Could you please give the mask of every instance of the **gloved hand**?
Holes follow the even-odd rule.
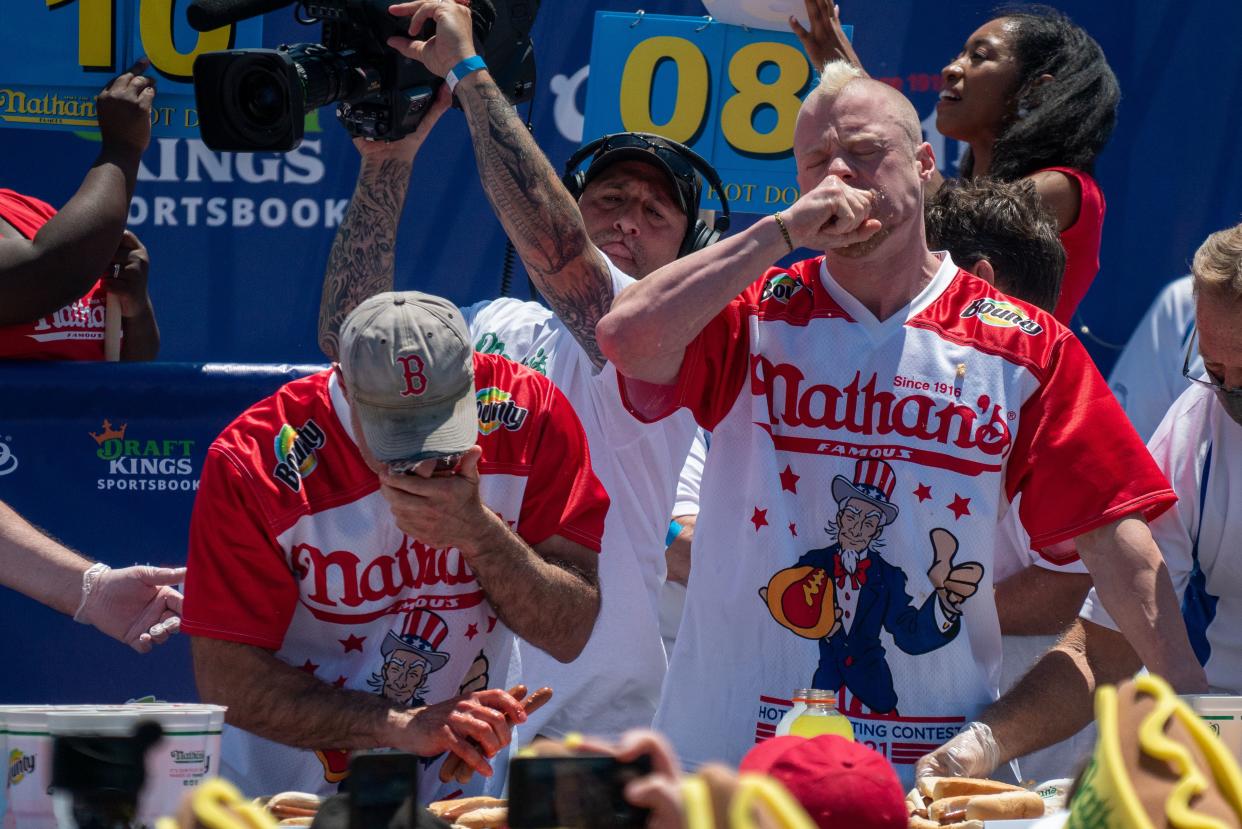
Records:
[[[987,777],[1001,762],[1001,749],[988,725],[973,721],[954,737],[931,753],[921,758],[916,765],[916,778],[933,777]]]
[[[91,625],[107,635],[129,645],[140,653],[148,653],[155,644],[161,644],[179,630],[182,595],[170,586],[183,581],[186,572],[185,568],[162,568],[145,565],[137,565],[116,570],[98,562],[84,573],[82,601],[73,618],[79,622]]]

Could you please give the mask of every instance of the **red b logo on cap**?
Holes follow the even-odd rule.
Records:
[[[423,372],[425,365],[421,357],[416,355],[403,356],[396,359],[403,367],[405,387],[401,392],[401,396],[417,396],[422,394],[427,386],[426,378]]]

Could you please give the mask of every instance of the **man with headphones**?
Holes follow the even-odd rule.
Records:
[[[319,333],[323,352],[335,360],[339,321],[363,298],[392,288],[396,231],[416,151],[454,94],[467,118],[483,187],[534,284],[552,308],[504,297],[462,309],[477,350],[501,354],[546,374],[567,397],[586,429],[594,469],[612,499],[600,559],[602,607],[592,638],[578,659],[566,666],[523,642],[509,680],[554,687],[555,698],[528,721],[521,737],[560,737],[577,730],[613,737],[630,728],[651,724],[667,664],[658,624],[658,599],[665,572],[664,553],[677,480],[696,429],[688,415],[645,426],[629,415],[622,403],[616,371],[600,354],[593,329],[620,290],[674,259],[712,243],[727,226],[727,212],[710,227],[697,220],[703,177],[720,192],[720,181],[711,166],[683,145],[653,135],[628,133],[606,136],[583,147],[570,160],[564,177],[558,176],[492,78],[471,44],[469,10],[457,3],[420,0],[391,9],[410,16],[410,32],[434,20],[437,34],[423,42],[393,37],[388,44],[447,79],[416,133],[393,143],[354,141],[363,157],[357,188],[337,235],[325,274]],[[491,666],[491,686],[505,678],[505,666]]]

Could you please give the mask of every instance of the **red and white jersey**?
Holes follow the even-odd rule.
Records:
[[[773,734],[795,687],[836,691],[858,737],[891,759],[908,786],[916,759],[953,735],[998,694],[1002,648],[993,595],[993,554],[1000,522],[1019,492],[1021,520],[1038,550],[1130,513],[1154,516],[1174,501],[1173,494],[1078,341],[1048,314],[1010,299],[958,268],[946,256],[937,274],[908,306],[881,322],[831,278],[821,257],[769,271],[714,318],[688,348],[670,405],[690,408],[703,428],[711,430],[686,607],[655,725],[670,736],[689,766],[715,760],[736,764],[750,745]],[[652,388],[627,384],[627,395],[648,394]]]
[[[245,412],[220,435],[208,451],[192,521],[182,629],[187,633],[259,646],[334,687],[384,695],[399,707],[436,703],[465,691],[503,686],[513,641],[458,549],[434,549],[403,533],[395,524],[377,478],[362,460],[351,426],[347,403],[334,373],[327,371],[289,383]],[[583,430],[561,393],[544,377],[497,355],[474,355],[479,415],[481,497],[531,546],[557,535],[599,551],[608,498],[591,469]],[[344,778],[349,756],[327,744],[319,752],[289,748],[237,729],[225,729],[222,775],[254,794],[293,790],[328,793]],[[429,799],[449,792],[437,790],[437,761],[428,765],[422,794]]]
[[[104,350],[106,292],[102,280],[95,283],[85,295],[48,315],[29,322],[8,326],[0,326],[0,359],[25,360],[104,360]],[[56,210],[40,200],[0,188],[0,216],[28,239],[32,239],[41,227],[56,214]]]

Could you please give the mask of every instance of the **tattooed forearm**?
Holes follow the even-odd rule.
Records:
[[[397,227],[408,188],[411,162],[395,159],[384,159],[376,162],[364,161],[355,191],[334,240],[325,271],[318,327],[318,340],[322,351],[331,361],[339,358],[339,329],[346,316],[363,300],[378,293],[392,290]]]
[[[578,207],[552,167],[497,86],[483,71],[458,88],[472,137],[481,181],[496,213],[537,287],[598,369],[606,362],[595,339],[595,323],[609,310],[613,296],[612,278],[603,256],[591,245]]]

